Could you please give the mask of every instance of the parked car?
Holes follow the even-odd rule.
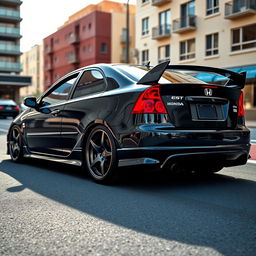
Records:
[[[13,100],[5,99],[0,99],[0,117],[6,118],[7,117],[11,117],[15,118],[20,112],[20,108],[19,107]]]
[[[209,67],[180,65],[169,65],[168,61],[153,67],[135,66],[123,64],[96,64],[73,71],[57,81],[39,98],[29,97],[24,100],[24,104],[29,107],[12,123],[7,137],[8,151],[13,161],[20,161],[27,157],[33,157],[61,162],[81,166],[86,169],[94,180],[101,183],[111,182],[118,174],[118,167],[143,165],[141,166],[164,168],[173,171],[181,170],[210,173],[219,171],[224,167],[246,164],[249,155],[250,145],[250,133],[244,123],[243,90],[245,79],[245,73],[240,74],[227,70]],[[182,72],[180,70],[214,73],[227,77],[226,85],[208,84]]]

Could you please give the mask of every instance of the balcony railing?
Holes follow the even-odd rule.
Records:
[[[196,16],[194,15],[190,15],[174,20],[173,23],[173,32],[180,33],[191,31],[196,29]]]
[[[45,65],[45,70],[47,71],[51,71],[53,69],[53,65],[50,63],[49,63]]]
[[[240,17],[245,16],[256,14],[256,1],[254,0],[234,0],[225,4],[225,18],[228,19],[235,19]]]
[[[4,27],[0,26],[0,35],[13,37],[18,38],[22,37],[21,36],[20,33],[20,29],[18,28]]]
[[[124,44],[126,43],[127,35],[126,34],[122,34],[120,37],[120,42]],[[131,43],[131,37],[129,37],[129,43]]]
[[[20,12],[19,11],[15,11],[2,8],[0,8],[0,18],[8,21],[10,20],[11,21],[20,21],[22,20],[20,16]]]
[[[49,55],[53,53],[53,47],[51,46],[49,46],[45,48],[45,53]]]
[[[0,44],[0,51],[1,53],[16,54],[21,54],[20,50],[20,46],[14,45]]]
[[[75,36],[70,37],[69,41],[71,45],[72,44],[75,44],[79,42],[79,38],[78,35],[73,35]]]
[[[164,4],[169,3],[172,1],[170,0],[152,0],[152,6],[160,6]]]
[[[6,3],[6,4],[15,6],[23,4],[22,3],[22,1],[18,0],[1,0],[1,3]]]
[[[171,25],[169,24],[162,24],[164,25],[160,25],[156,27],[153,27],[152,30],[152,39],[160,39],[168,37],[170,37],[171,33]]]
[[[20,72],[22,69],[22,67],[20,63],[16,62],[0,62],[0,71],[7,71]]]
[[[77,56],[75,55],[71,56],[69,56],[68,59],[68,63],[70,64],[74,64],[79,63],[79,60]]]

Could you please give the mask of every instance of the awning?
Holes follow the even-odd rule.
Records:
[[[196,75],[196,78],[205,82],[216,82],[223,81],[227,80],[227,78],[219,75],[215,75],[210,73],[200,73]],[[248,66],[244,67],[240,67],[228,69],[229,70],[240,73],[241,72],[246,72],[246,79],[256,79],[256,66]]]

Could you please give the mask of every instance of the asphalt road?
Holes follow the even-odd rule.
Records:
[[[146,173],[136,169],[129,173],[124,173],[120,184],[113,187],[99,185],[94,183],[79,169],[74,167],[40,161],[29,161],[24,164],[14,164],[5,153],[5,136],[0,134],[0,255],[137,255],[235,255],[256,255],[256,165],[249,164],[245,166],[225,169],[209,178],[189,177],[169,177],[153,173]]]

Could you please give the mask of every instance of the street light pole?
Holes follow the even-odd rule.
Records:
[[[130,35],[129,30],[129,0],[127,0],[126,11],[126,62],[128,63],[130,62],[129,55],[129,43],[130,45],[129,38],[129,33]]]

